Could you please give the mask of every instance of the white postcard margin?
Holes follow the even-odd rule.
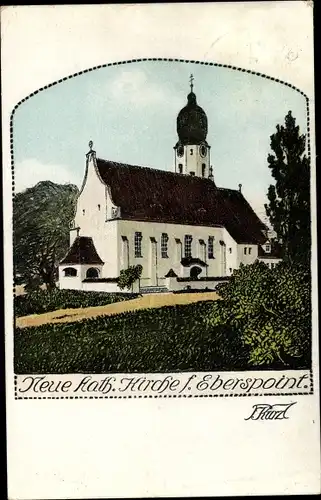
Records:
[[[62,77],[100,64],[146,57],[164,57],[213,62],[241,67],[266,74],[291,83],[306,93],[310,100],[312,168],[313,184],[315,180],[315,171],[312,7],[310,2],[257,2],[251,3],[185,4],[2,7],[1,17],[2,43],[2,94],[5,268],[8,471],[9,498],[15,499],[233,495],[319,493],[320,463],[319,411],[317,313],[317,273],[313,273],[313,358],[314,394],[286,397],[274,396],[264,400],[269,403],[296,403],[288,420],[278,421],[246,421],[257,398],[104,399],[100,400],[14,400],[12,309],[12,253],[10,141],[10,114],[16,103],[35,90]],[[313,269],[317,269],[315,244],[312,251]],[[313,223],[313,241],[316,242],[316,219]],[[315,214],[316,199],[312,196],[312,209]]]

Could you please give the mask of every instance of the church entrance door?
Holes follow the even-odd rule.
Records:
[[[198,279],[199,274],[201,274],[202,270],[199,266],[193,266],[190,270],[190,277],[194,279]]]

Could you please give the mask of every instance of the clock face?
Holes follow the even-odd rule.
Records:
[[[177,152],[178,157],[182,157],[184,153],[184,148],[181,144],[179,147],[178,145]]]
[[[203,143],[200,147],[200,155],[203,157],[205,157],[207,153],[207,149],[205,145]]]

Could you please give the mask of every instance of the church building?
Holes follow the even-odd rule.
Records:
[[[227,280],[241,264],[250,264],[260,258],[271,267],[282,259],[271,255],[266,227],[253,210],[239,189],[220,188],[216,185],[211,160],[211,147],[207,141],[208,123],[205,111],[198,105],[191,77],[191,90],[187,97],[187,103],[177,115],[177,131],[178,139],[174,147],[174,161],[173,172],[169,171],[119,163],[97,157],[91,140],[87,154],[84,179],[78,198],[75,216],[70,229],[70,248],[59,266],[59,288],[119,292],[117,281],[121,270],[137,264],[142,266],[141,279],[135,285],[135,290],[143,293],[195,289],[214,289],[218,283]]]

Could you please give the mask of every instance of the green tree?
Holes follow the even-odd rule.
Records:
[[[15,195],[13,206],[13,227],[14,259],[15,273],[26,286],[29,291],[38,287],[40,283],[45,283],[48,290],[55,288],[57,266],[69,247],[69,227],[74,215],[76,198],[78,193],[78,188],[73,185],[58,185],[50,181],[40,182],[35,186]]]
[[[236,331],[249,351],[249,364],[253,366],[271,366],[290,368],[302,367],[308,368],[310,363],[311,343],[311,286],[309,272],[304,265],[291,265],[285,262],[281,262],[273,269],[269,269],[264,263],[257,261],[251,265],[241,265],[239,269],[234,271],[233,275],[228,283],[223,283],[217,287],[219,295],[223,300],[214,302],[213,311],[206,321],[213,326],[224,325],[229,329]]]
[[[310,263],[310,257],[311,234],[310,227],[310,162],[305,153],[306,139],[305,135],[301,135],[295,119],[290,110],[285,118],[285,125],[277,125],[275,134],[271,135],[271,147],[273,154],[268,154],[268,164],[276,184],[269,186],[268,193],[269,203],[264,205],[271,224],[277,235],[278,240],[282,243],[284,259],[290,262]]]
[[[139,279],[142,273],[143,268],[139,263],[138,265],[130,266],[126,269],[120,271],[120,275],[118,281],[118,285],[121,290],[126,288],[130,289],[135,282]]]

